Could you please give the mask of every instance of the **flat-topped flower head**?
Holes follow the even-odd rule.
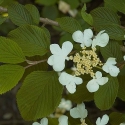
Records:
[[[92,39],[91,38],[93,37],[93,33],[91,29],[85,29],[84,32],[79,31],[81,30],[75,31],[72,35],[72,37],[75,42],[81,43],[81,47],[86,47],[84,46],[89,47],[90,47],[92,43]]]
[[[42,118],[44,119],[41,119],[40,123],[36,122],[35,122],[31,125],[48,125],[48,119],[46,118]]]
[[[95,78],[94,78],[88,82],[88,84],[86,86],[89,92],[95,92],[99,89],[99,85],[103,85],[107,83],[108,82],[108,78],[106,77],[102,77],[102,73],[99,71],[97,71],[95,75]]]
[[[63,115],[59,117],[58,122],[59,120],[59,125],[68,125],[68,117],[64,115]]]
[[[105,72],[110,74],[111,76],[116,77],[120,71],[118,67],[114,65],[118,62],[116,62],[116,58],[110,58],[112,57],[108,58],[108,59],[105,64],[104,64],[102,68]]]
[[[62,98],[60,103],[58,107],[62,109],[69,110],[70,110],[72,106],[72,102],[70,100],[66,100],[63,98]]]
[[[96,125],[106,125],[107,124],[109,120],[109,116],[105,114],[104,116],[103,114],[102,120],[99,116],[96,121]]]
[[[100,31],[97,35],[97,37],[96,35],[92,42],[92,48],[95,47],[97,46],[95,45],[101,46],[99,47],[104,47],[108,44],[109,40],[109,37],[107,33],[103,33],[106,31],[104,30]]]
[[[52,66],[54,67],[52,68],[56,71],[62,71],[65,67],[65,60],[69,60],[67,56],[68,56],[68,54],[72,51],[73,47],[72,43],[68,41],[64,42],[62,45],[62,49],[60,48],[58,44],[51,44],[50,46],[50,50],[53,55],[51,55],[48,59],[47,63]]]
[[[62,72],[59,78],[59,82],[63,85],[65,85],[67,89],[70,93],[74,93],[76,90],[76,85],[82,84],[83,80],[79,77],[73,76],[65,72]]]
[[[74,118],[81,118],[81,120],[82,120],[87,117],[88,113],[88,112],[85,108],[85,104],[83,103],[79,104],[76,105],[78,106],[70,110],[70,115]]]

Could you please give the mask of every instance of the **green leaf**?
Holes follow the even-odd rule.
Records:
[[[7,18],[0,15],[0,26]]]
[[[25,70],[22,66],[16,65],[3,65],[1,66],[0,67],[0,94],[2,94],[10,90],[14,87],[16,86],[16,83],[17,85],[20,79],[21,79],[23,75]]]
[[[78,86],[75,93],[74,94],[70,94],[69,97],[69,99],[78,104],[82,103],[84,101],[92,101],[94,97],[94,94],[89,92],[86,87],[86,86],[88,82],[84,81],[81,85]]]
[[[50,40],[46,33],[43,29],[36,26],[26,25],[27,26],[22,26],[12,31],[8,34],[8,37],[17,43],[22,49],[25,55],[30,57],[31,56],[39,55],[41,56],[47,53],[48,49],[49,51]]]
[[[121,100],[125,101],[125,76],[118,76],[119,86],[118,96]]]
[[[29,11],[22,5],[17,3],[13,3],[15,4],[11,4],[8,8],[8,13],[10,18],[15,25],[19,26],[29,24],[34,24],[33,21],[32,16],[31,16]]]
[[[125,14],[125,1],[123,0],[104,0],[105,2],[112,6],[119,11]]]
[[[105,60],[106,61],[109,57],[113,57],[116,58],[116,61],[119,62],[123,61],[123,57],[122,52],[120,48],[120,46],[117,41],[112,40],[108,42],[110,43],[107,44],[107,46],[103,47],[100,47],[100,50],[102,55]]]
[[[102,110],[107,110],[111,108],[115,101],[117,94],[119,86],[117,78],[115,77],[108,76],[108,81],[105,85],[101,86],[100,87],[98,91],[94,93],[94,97],[95,103],[98,108]]]
[[[125,38],[124,39],[125,30],[121,27],[118,15],[112,10],[108,8],[104,7],[100,7],[95,9],[91,12],[91,14],[93,18],[93,24],[95,28],[98,32],[102,30],[105,30],[109,35],[111,39],[120,40],[124,40]]]
[[[33,72],[27,76],[20,90],[18,91],[17,96],[17,100],[18,106],[22,116],[25,120],[34,120],[38,119],[42,117],[45,117],[52,113],[59,104],[62,96],[62,92],[63,88],[61,84],[60,84],[58,80],[58,76],[57,73],[53,72],[39,71],[35,71]]]
[[[58,18],[57,21],[62,29],[67,32],[71,33],[71,34],[76,31],[78,30],[82,30],[81,26],[80,25],[77,21],[77,20],[71,17],[61,17],[63,18]]]
[[[7,39],[4,37],[0,37],[0,62],[7,63],[12,63],[13,64],[23,62],[25,61],[25,57],[21,49],[18,45],[18,44],[11,40]]]
[[[41,4],[47,6],[55,4],[58,0],[35,0],[36,3]]]
[[[86,13],[86,5],[85,3],[81,11],[82,18],[90,25],[93,25],[93,16],[92,18],[91,14]]]
[[[58,11],[57,6],[53,5],[54,6],[47,6],[43,7],[42,14],[43,17],[48,18],[54,20],[56,19],[58,15]]]
[[[35,6],[31,4],[27,4],[26,6],[25,4],[25,7],[29,12],[33,19],[33,22],[38,25],[39,23],[40,15],[38,10]]]
[[[109,117],[110,119],[110,121],[108,121],[112,124],[110,125],[120,125],[120,123],[124,123],[125,121],[125,114],[120,113],[116,112],[112,112],[114,113],[111,113]]]

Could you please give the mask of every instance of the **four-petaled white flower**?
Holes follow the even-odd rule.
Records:
[[[65,72],[62,72],[59,78],[59,82],[63,85],[66,85],[67,90],[71,93],[74,93],[76,90],[76,85],[82,84],[83,80],[79,77],[73,76]]]
[[[63,98],[62,98],[60,103],[58,107],[62,109],[70,110],[72,106],[72,102],[70,100],[66,100]]]
[[[91,38],[93,37],[93,33],[91,29],[85,29],[84,32],[79,31],[81,30],[75,31],[72,35],[72,37],[75,42],[81,43],[81,47],[87,46],[85,47],[90,47],[92,43],[92,39]]]
[[[76,105],[78,106],[70,110],[70,115],[74,118],[81,118],[81,120],[87,117],[88,113],[88,112],[85,108],[85,104],[83,103],[79,104]]]
[[[89,92],[95,92],[99,89],[99,85],[103,85],[107,83],[108,82],[108,78],[106,77],[102,77],[102,73],[99,71],[97,71],[95,75],[96,78],[94,78],[88,82],[88,84],[86,86]]]
[[[58,122],[59,120],[59,125],[68,125],[68,117],[64,115],[63,115],[59,117]]]
[[[62,45],[62,49],[60,48],[58,44],[51,44],[50,46],[50,50],[53,55],[51,55],[48,59],[47,63],[52,66],[54,67],[52,68],[56,71],[62,71],[65,67],[65,60],[69,60],[68,59],[67,55],[72,51],[73,47],[72,43],[68,41],[64,42]]]
[[[36,122],[35,122],[31,125],[48,125],[48,119],[46,118],[42,118],[44,119],[41,119],[40,123]]]
[[[125,125],[125,123],[120,123],[120,125]]]
[[[92,48],[96,46],[97,45],[101,47],[105,47],[108,43],[109,41],[109,37],[107,33],[104,33],[105,30],[100,31],[97,35],[97,37],[96,35],[92,42]]]
[[[116,64],[116,58],[110,58],[112,57],[108,58],[108,59],[105,64],[104,64],[102,68],[105,72],[110,74],[111,76],[116,77],[120,71],[118,67],[114,65]]]
[[[105,114],[104,116],[103,114],[102,120],[99,116],[96,121],[96,125],[106,125],[107,124],[109,120],[109,116]]]

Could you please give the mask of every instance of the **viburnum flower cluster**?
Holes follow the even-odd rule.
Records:
[[[51,44],[50,46],[50,50],[53,55],[51,55],[48,59],[48,64],[52,66],[55,71],[60,72],[59,81],[62,85],[66,86],[67,89],[69,93],[74,93],[76,90],[76,85],[79,85],[83,83],[84,79],[80,78],[79,76],[86,74],[90,75],[92,77],[92,81],[91,79],[86,86],[89,92],[96,92],[99,88],[99,86],[108,83],[108,77],[103,77],[101,72],[100,71],[94,72],[94,68],[98,68],[101,69],[107,73],[109,73],[111,76],[116,77],[120,71],[116,64],[117,63],[115,58],[111,57],[103,64],[96,52],[96,46],[104,47],[108,44],[109,40],[109,37],[107,33],[105,33],[105,30],[100,31],[95,37],[91,29],[85,29],[84,32],[80,31],[79,30],[74,32],[72,35],[73,40],[78,43],[80,43],[81,49],[80,51],[75,53],[76,54],[71,55],[71,51],[73,50],[73,45],[70,41],[66,41],[62,44],[62,48],[57,44]],[[64,71],[63,71],[65,67],[65,61],[70,61],[68,60],[72,60],[75,66],[73,75],[71,74],[69,74]]]

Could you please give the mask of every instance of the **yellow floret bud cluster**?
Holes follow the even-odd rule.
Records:
[[[91,77],[94,77],[95,75],[95,73],[93,71],[93,67],[101,66],[103,65],[99,58],[98,57],[96,53],[96,48],[92,48],[92,50],[86,50],[86,47],[82,48],[82,52],[81,50],[80,52],[75,54],[73,58],[73,56],[70,56],[69,58],[71,61],[72,59],[75,64],[76,69],[75,71],[75,75],[77,76],[86,74],[90,74]]]

